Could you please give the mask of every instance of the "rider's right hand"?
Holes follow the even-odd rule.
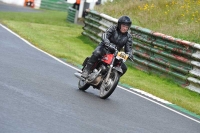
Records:
[[[114,53],[116,48],[116,46],[114,44],[110,43],[105,43],[106,49],[108,50],[112,53]]]
[[[105,44],[106,48],[110,48],[109,47],[111,43],[106,42]]]
[[[109,48],[110,52],[114,53],[116,48],[117,47],[113,44],[111,42]]]

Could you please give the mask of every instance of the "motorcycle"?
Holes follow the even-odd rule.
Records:
[[[120,79],[120,77],[123,73],[121,66],[122,62],[126,62],[127,58],[128,60],[129,55],[124,52],[122,52],[118,51],[116,47],[113,47],[115,45],[111,45],[114,50],[116,52],[112,53],[108,53],[95,63],[93,67],[93,70],[86,79],[82,77],[81,76],[81,72],[74,73],[77,78],[79,78],[78,87],[79,89],[84,91],[88,89],[91,85],[95,89],[101,90],[100,91],[100,95],[99,93],[100,98],[105,99],[109,97],[114,91]],[[82,71],[86,65],[88,60],[89,60],[89,57],[87,57],[84,61],[82,65],[83,66]]]

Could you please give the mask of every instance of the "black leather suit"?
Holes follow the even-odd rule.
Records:
[[[121,33],[119,29],[118,30],[117,25],[112,25],[114,26],[109,27],[105,33],[103,33],[102,37],[102,41],[93,52],[91,57],[88,62],[92,63],[93,64],[100,58],[107,53],[107,49],[105,44],[110,43],[112,43],[116,45],[119,52],[124,46],[124,52],[129,54],[132,55],[132,36],[128,32],[124,33]],[[123,75],[127,70],[127,68],[125,64],[123,62],[122,65]]]

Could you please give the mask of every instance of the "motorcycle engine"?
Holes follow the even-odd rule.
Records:
[[[96,69],[95,68],[91,74],[90,73],[88,80],[87,78],[88,82],[89,83],[96,86],[99,84],[102,78],[101,79],[102,76],[98,74],[101,72]]]

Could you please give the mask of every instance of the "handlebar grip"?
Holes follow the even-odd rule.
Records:
[[[133,63],[134,61],[131,57],[128,57]]]

